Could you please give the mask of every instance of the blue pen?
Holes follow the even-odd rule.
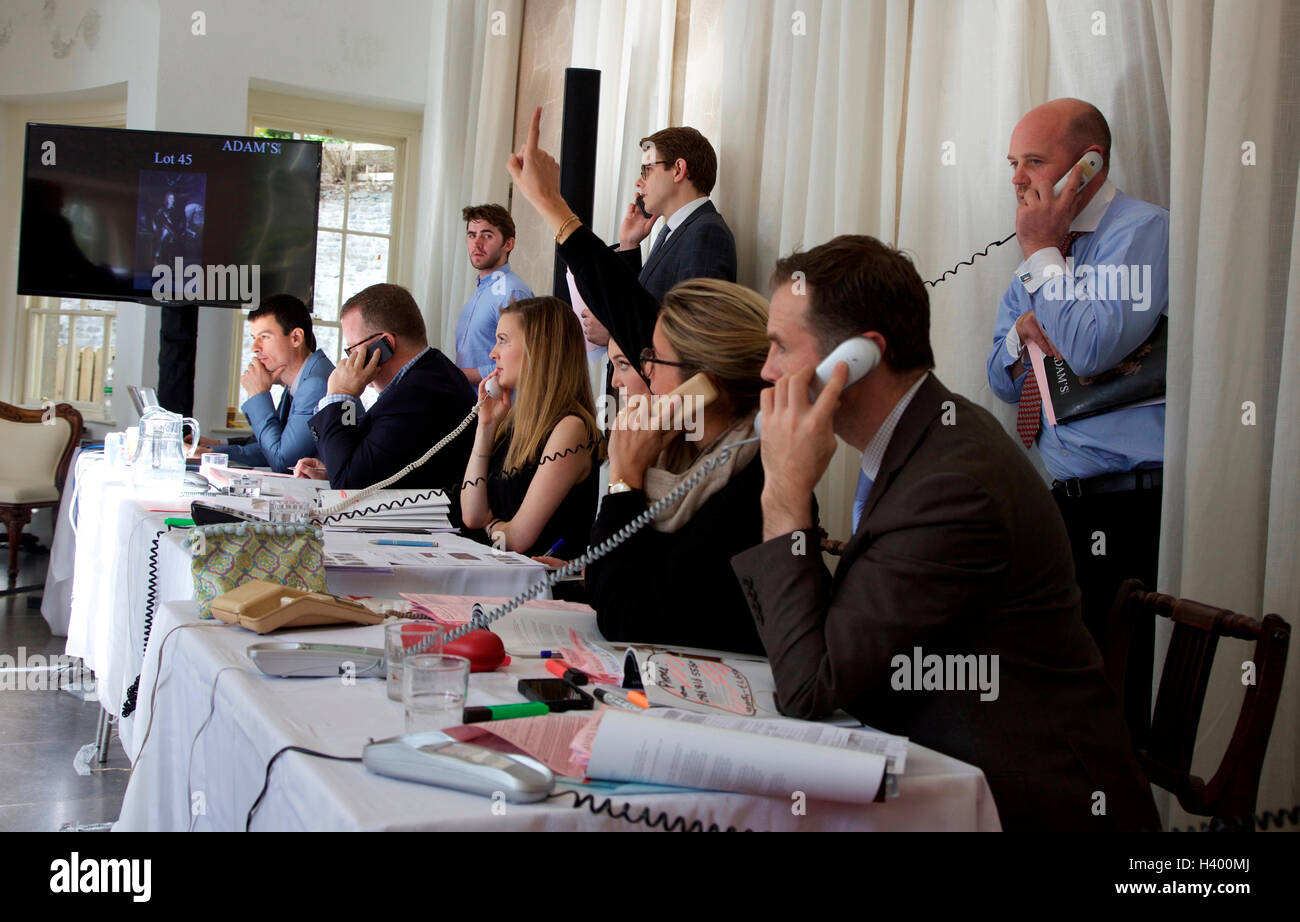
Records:
[[[563,546],[565,542],[565,539],[561,538],[542,556],[547,557],[553,557]]]
[[[386,546],[419,547],[438,547],[437,543],[433,541],[419,541],[384,539],[379,539],[372,542],[377,545]]]

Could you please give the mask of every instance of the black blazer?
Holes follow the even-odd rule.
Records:
[[[461,371],[441,352],[432,348],[421,356],[400,380],[386,388],[369,411],[362,413],[358,402],[355,424],[344,424],[344,402],[330,403],[312,417],[310,424],[333,489],[360,489],[385,479],[419,457],[452,430],[467,416],[476,401],[476,394]],[[464,432],[421,467],[394,484],[392,488],[433,488],[445,490],[455,498],[473,443],[475,428],[471,423]]]
[[[669,236],[662,246],[653,249],[648,259],[642,267],[640,247],[618,252],[646,290],[661,304],[667,291],[680,282],[696,278],[712,278],[735,282],[737,278],[737,258],[734,238],[728,226],[711,201],[707,201],[686,218],[680,227]]]
[[[1103,675],[1101,655],[1083,624],[1069,540],[1056,505],[1022,450],[987,411],[950,392],[932,375],[916,393],[892,436],[864,513],[832,578],[818,554],[794,555],[789,534],[738,555],[732,561],[772,664],[781,712],[812,719],[842,708],[868,725],[909,738],[983,769],[1006,829],[1159,829],[1159,819],[1116,700]],[[979,690],[911,690],[900,670],[913,668],[919,647],[923,668],[929,655],[998,658],[998,696],[984,701]]]
[[[607,640],[689,646],[762,655],[764,651],[739,584],[730,571],[731,555],[762,542],[761,498],[764,480],[761,459],[756,456],[701,506],[677,532],[662,534],[649,525],[585,570],[588,599],[597,612],[599,629]],[[607,539],[647,510],[647,496],[642,490],[605,496],[591,532],[592,547]]]

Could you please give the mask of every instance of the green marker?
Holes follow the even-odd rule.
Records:
[[[545,702],[528,702],[515,704],[471,707],[464,708],[463,717],[463,723],[467,724],[481,722],[539,716],[547,714],[551,711]]]

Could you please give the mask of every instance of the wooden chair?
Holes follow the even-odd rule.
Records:
[[[1275,613],[1260,620],[1196,602],[1148,591],[1138,579],[1124,582],[1111,612],[1105,666],[1108,681],[1122,701],[1129,640],[1139,619],[1168,617],[1175,623],[1162,673],[1150,726],[1149,746],[1137,754],[1149,781],[1175,794],[1181,806],[1190,813],[1215,818],[1211,827],[1233,831],[1253,831],[1259,780],[1283,681],[1291,626]],[[1254,641],[1254,684],[1248,685],[1232,737],[1214,776],[1206,782],[1190,773],[1196,736],[1218,640],[1220,636]]]
[[[0,520],[6,525],[9,544],[8,575],[8,591],[13,591],[17,573],[18,550],[24,527],[30,522],[33,510],[58,506],[69,465],[83,430],[82,414],[65,402],[45,410],[20,408],[0,401],[0,483]]]

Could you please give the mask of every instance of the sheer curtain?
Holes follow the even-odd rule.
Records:
[[[843,233],[869,233],[909,250],[923,278],[932,279],[1014,229],[1014,204],[1005,157],[1010,132],[1024,111],[1053,97],[1076,96],[1094,102],[1107,115],[1114,136],[1112,178],[1124,192],[1172,209],[1171,346],[1160,590],[1256,614],[1275,610],[1294,624],[1300,603],[1300,494],[1293,468],[1300,449],[1299,237],[1295,225],[1300,122],[1297,118],[1297,8],[1277,0],[1252,5],[1154,0],[1144,3],[1065,0],[813,2],[727,0],[718,202],[737,236],[742,281],[763,292],[775,257]],[[993,398],[984,377],[996,306],[1021,256],[1014,239],[932,289],[932,336],[941,380],[991,410],[1011,429],[1014,409]],[[1224,643],[1207,700],[1195,770],[1209,776],[1222,753],[1241,700],[1244,647]],[[1297,680],[1292,662],[1258,798],[1263,809],[1297,802]],[[825,523],[832,534],[845,536],[858,459],[843,449],[818,490]],[[1250,141],[1256,166],[1242,164]],[[1174,806],[1171,822],[1189,822]]]
[[[1296,222],[1300,161],[1300,54],[1300,8],[1283,0],[1260,0],[1246,17],[1234,3],[1168,4],[1173,92],[1170,96],[1171,154],[1170,360],[1160,582],[1164,591],[1253,614],[1279,612],[1295,629],[1300,602],[1300,492],[1295,471],[1300,451],[1300,231]],[[1221,640],[1205,704],[1194,770],[1208,779],[1227,745],[1245,690],[1241,680],[1250,645]],[[1297,757],[1298,696],[1295,638],[1261,782],[1260,809],[1296,804],[1300,762]],[[1174,805],[1175,825],[1191,821]]]
[[[472,202],[507,202],[509,178],[504,165],[512,147],[513,114],[523,16],[523,0],[433,0],[427,99],[422,135],[413,293],[425,316],[430,343],[454,356],[455,328],[460,308],[471,294],[474,274],[466,253],[461,208]]]

